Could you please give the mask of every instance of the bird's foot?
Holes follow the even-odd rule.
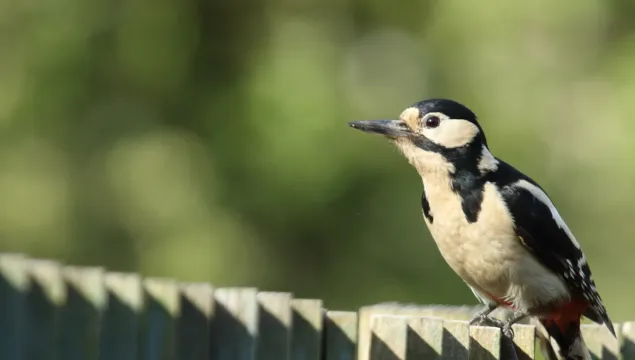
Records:
[[[512,328],[512,325],[518,322],[528,316],[528,312],[519,311],[515,311],[511,317],[507,320],[501,328],[502,331],[504,336],[512,340],[514,336],[514,332]]]
[[[494,327],[503,328],[505,324],[504,322],[498,319],[485,315],[478,314],[468,323],[471,325],[490,326]]]
[[[513,340],[514,336],[514,331],[512,327],[512,324],[509,323],[505,323],[501,328],[503,335],[508,338],[508,339]]]

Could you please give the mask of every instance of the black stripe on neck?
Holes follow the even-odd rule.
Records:
[[[439,153],[450,163],[454,166],[455,171],[449,175],[451,179],[451,187],[453,192],[460,196],[461,200],[462,209],[468,222],[473,223],[477,221],[481,208],[484,195],[484,187],[486,180],[481,174],[478,165],[481,159],[483,143],[478,137],[472,142],[464,146],[456,148],[446,148],[439,145],[422,136],[412,139],[414,144],[423,150]],[[424,205],[424,214],[425,212],[425,203]]]

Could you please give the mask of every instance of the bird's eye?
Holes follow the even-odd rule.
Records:
[[[425,121],[425,126],[428,128],[433,128],[437,127],[440,123],[440,118],[436,116],[429,116]]]

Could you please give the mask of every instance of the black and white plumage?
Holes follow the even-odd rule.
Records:
[[[369,132],[379,133],[391,139],[422,177],[424,191],[421,200],[424,219],[442,255],[449,265],[470,287],[476,296],[490,308],[483,316],[500,305],[514,309],[518,315],[516,320],[527,315],[538,317],[548,333],[555,341],[561,356],[566,359],[587,359],[589,355],[580,334],[580,319],[581,314],[596,322],[605,324],[614,335],[613,326],[595,286],[590,270],[579,244],[544,190],[533,180],[510,165],[490,153],[485,135],[473,112],[459,103],[444,99],[432,99],[419,102],[403,111],[398,120],[361,121],[350,123],[352,127]]]

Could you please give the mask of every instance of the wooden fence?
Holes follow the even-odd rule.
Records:
[[[514,343],[503,337],[498,328],[469,326],[466,321],[478,308],[472,307],[420,306],[385,304],[364,307],[356,311],[334,311],[324,309],[322,300],[294,299],[290,293],[257,291],[253,288],[215,288],[205,283],[183,284],[171,279],[143,278],[136,274],[105,272],[102,268],[63,266],[54,261],[29,259],[17,254],[0,255],[0,359],[74,360],[87,359],[118,360],[172,360],[311,360],[518,359],[535,359],[535,328],[530,325],[515,325]],[[584,335],[595,359],[635,359],[635,322],[617,325],[619,342],[615,341],[604,327],[584,325]]]

